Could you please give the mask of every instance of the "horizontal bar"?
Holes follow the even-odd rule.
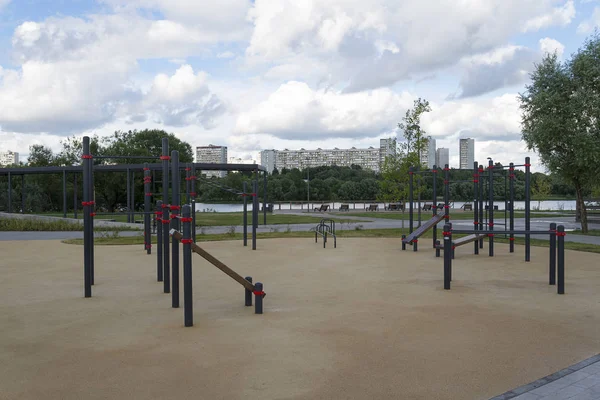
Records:
[[[158,159],[161,157],[159,156],[102,156],[94,155],[93,158],[96,159]]]
[[[543,235],[553,235],[557,232],[549,231],[537,231],[515,230],[452,230],[451,232],[454,234],[520,234]]]

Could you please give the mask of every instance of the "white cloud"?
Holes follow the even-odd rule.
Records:
[[[269,96],[267,100],[240,114],[237,120],[235,132],[241,135],[267,133],[276,137],[292,139],[323,139],[329,137],[373,137],[393,128],[398,117],[412,102],[412,97],[406,93],[397,94],[387,88],[352,94],[345,94],[332,90],[313,90],[305,83],[293,81],[283,85]]]
[[[582,34],[588,34],[592,32],[595,28],[600,27],[600,7],[595,7],[593,12],[591,16],[587,19],[583,21],[579,24],[577,29],[577,33]]]
[[[552,11],[542,15],[537,16],[528,20],[523,27],[523,32],[536,31],[553,26],[565,26],[570,24],[576,13],[575,5],[573,0],[568,0],[563,6],[554,8]]]
[[[230,51],[224,51],[226,52],[222,52],[218,54],[217,53],[217,58],[219,58],[226,59],[235,57],[235,53],[234,53]]]
[[[10,0],[0,0],[0,10],[1,10],[12,1]]]
[[[565,46],[557,40],[550,38],[546,37],[539,40],[541,50],[543,54],[548,54],[546,53],[553,54],[555,51],[559,58],[561,58],[564,52]]]

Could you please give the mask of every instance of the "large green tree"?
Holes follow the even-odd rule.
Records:
[[[538,153],[543,164],[553,173],[558,175],[575,188],[578,206],[581,211],[581,224],[583,233],[588,231],[587,216],[584,200],[585,189],[597,185],[597,178],[600,172],[600,37],[597,33],[585,41],[584,46],[575,53],[570,60],[561,63],[556,53],[545,56],[541,63],[537,64],[524,93],[519,96],[522,112],[522,136],[528,147]]]

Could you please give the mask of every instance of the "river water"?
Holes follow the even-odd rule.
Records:
[[[548,200],[546,201],[531,201],[531,211],[574,211],[576,208],[576,200]],[[349,204],[350,210],[361,211],[373,204],[377,204],[380,210],[384,210],[384,203],[372,202],[310,202],[310,208],[311,212],[314,208],[319,207],[323,204],[328,205],[330,210],[337,210],[341,204]],[[222,204],[196,203],[195,207],[197,212],[239,212],[243,211],[243,204]],[[274,205],[274,211],[282,210],[283,211],[304,211],[308,208],[306,202],[302,203],[285,203],[278,203]],[[515,210],[525,210],[525,201],[515,201]],[[498,206],[498,210],[505,210],[505,205],[504,201],[494,202],[494,206]],[[466,202],[452,202],[451,207],[457,209],[461,208]],[[252,204],[248,203],[248,211],[252,210]],[[421,205],[431,203],[422,201]],[[415,208],[417,207],[415,201]]]

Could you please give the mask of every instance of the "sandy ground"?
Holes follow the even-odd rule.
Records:
[[[468,249],[457,249],[452,291],[442,290],[442,261],[429,249],[401,252],[399,239],[340,239],[337,249],[323,248],[307,239],[262,239],[255,253],[238,242],[214,242],[201,245],[242,274],[265,283],[265,315],[255,315],[253,308],[243,306],[243,288],[194,254],[194,328],[183,328],[183,308],[172,310],[170,296],[162,293],[162,284],[155,281],[155,255],[146,256],[140,246],[100,246],[96,248],[96,282],[93,299],[83,299],[82,247],[47,241],[0,242],[0,399],[317,399],[486,399],[544,376],[600,352],[600,255],[567,251],[567,295],[557,296],[555,287],[547,286],[547,249],[532,248],[532,263],[524,263],[522,247],[512,256],[504,245],[497,245],[496,257],[470,255]]]

